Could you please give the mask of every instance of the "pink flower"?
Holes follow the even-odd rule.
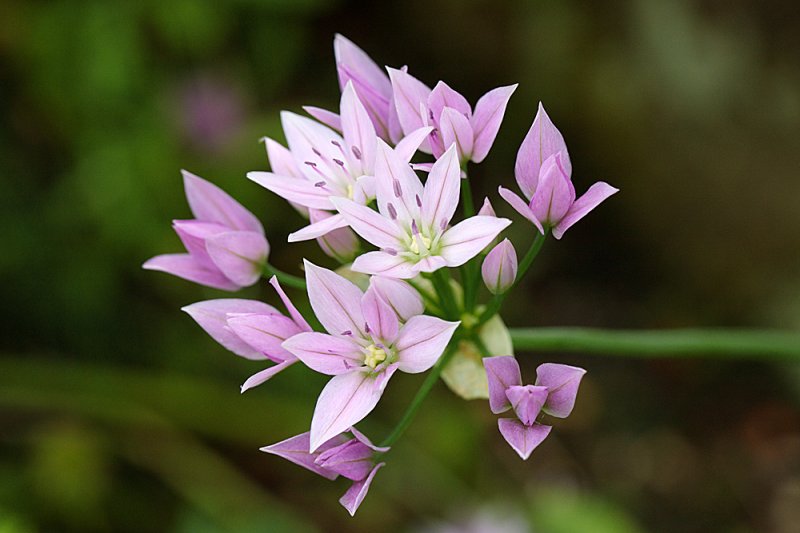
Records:
[[[378,141],[375,169],[378,213],[367,207],[343,198],[331,199],[340,213],[356,233],[380,249],[360,256],[353,263],[352,270],[364,273],[404,279],[413,278],[421,272],[432,272],[444,266],[453,267],[462,265],[479,253],[511,222],[507,219],[485,216],[475,216],[449,227],[459,201],[460,169],[454,145],[435,162],[424,186],[405,160],[383,142]]]
[[[388,69],[392,85],[394,102],[402,130],[407,134],[425,126],[433,126],[433,130],[421,149],[437,158],[452,144],[456,143],[459,161],[480,163],[487,155],[499,130],[508,102],[517,85],[500,87],[490,91],[480,98],[475,107],[474,114],[470,105],[463,96],[441,81],[432,90],[424,84],[403,70]]]
[[[425,372],[438,360],[459,324],[424,315],[412,316],[402,324],[395,309],[418,306],[407,293],[396,291],[386,294],[372,286],[364,293],[349,281],[335,273],[306,261],[305,265],[309,299],[314,312],[328,333],[307,332],[296,335],[283,342],[282,346],[314,371],[333,376],[319,396],[311,424],[309,451],[313,452],[325,442],[360,421],[371,412],[378,402],[391,376],[398,370],[409,373]],[[387,298],[397,303],[387,303]]]
[[[504,239],[489,252],[482,265],[482,277],[487,288],[493,294],[500,294],[508,290],[513,285],[516,278],[518,265],[516,252],[512,244],[508,239]]]
[[[364,435],[352,426],[348,431],[355,437],[347,439],[343,433],[335,436],[320,445],[316,451],[309,453],[310,433],[307,432],[266,447],[262,447],[261,451],[279,456],[328,479],[334,480],[340,475],[354,482],[338,502],[353,516],[365,497],[376,473],[385,463],[376,463],[375,457],[389,451],[389,447],[377,447]]]
[[[232,291],[254,284],[260,279],[263,266],[266,262],[270,247],[264,236],[264,230],[257,218],[221,189],[207,181],[183,170],[184,187],[187,199],[195,219],[189,220],[175,220],[172,225],[189,253],[160,255],[150,259],[143,264],[144,269],[162,271],[207,286]]]
[[[502,187],[498,188],[500,195],[518,212],[533,223],[543,235],[545,228],[552,228],[555,239],[560,239],[566,230],[586,215],[604,200],[619,190],[604,182],[596,182],[578,199],[571,181],[571,165],[566,146],[561,133],[556,129],[540,102],[538,111],[531,128],[520,146],[515,167],[515,175],[519,186],[527,202],[511,191]]]
[[[551,427],[535,421],[540,412],[559,418],[566,418],[573,409],[579,385],[586,370],[580,368],[561,364],[546,363],[537,367],[537,379],[535,385],[523,385],[519,365],[512,355],[483,358],[488,378],[490,407],[493,413],[498,414],[513,408],[517,418],[500,418],[498,423],[501,434],[522,459],[526,460],[530,454],[549,434]]]
[[[188,314],[215,340],[230,351],[247,359],[272,361],[276,364],[251,376],[241,387],[242,392],[261,384],[296,362],[297,358],[280,345],[283,341],[299,333],[311,331],[311,328],[279,285],[274,275],[269,281],[278,293],[289,313],[288,317],[282,314],[273,307],[259,301],[239,299],[219,299],[200,302],[181,308]]]

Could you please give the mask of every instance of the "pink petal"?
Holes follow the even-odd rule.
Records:
[[[409,284],[400,280],[382,276],[373,276],[370,280],[370,289],[372,289],[387,303],[392,307],[399,319],[404,322],[408,321],[411,317],[423,314],[424,310],[424,304],[422,298],[417,291]]]
[[[304,262],[309,301],[318,319],[328,332],[334,335],[340,335],[348,331],[355,335],[363,336],[365,323],[361,309],[362,292],[356,285],[332,271],[315,265],[306,260]]]
[[[183,307],[182,310],[188,314],[216,341],[227,349],[239,356],[253,360],[264,360],[266,357],[262,351],[246,342],[227,326],[227,315],[231,313],[255,313],[270,316],[280,316],[275,308],[259,301],[242,299],[217,299],[199,302]]]
[[[549,434],[552,427],[536,423],[528,427],[518,420],[514,419],[507,419],[503,418],[498,420],[499,429],[502,435],[509,444],[519,455],[524,461],[528,458],[532,452]]]
[[[470,159],[473,149],[473,131],[468,119],[461,113],[451,108],[445,107],[440,118],[439,129],[441,135],[443,146],[448,147],[454,144],[457,148],[459,161],[465,161]]]
[[[447,261],[441,256],[426,256],[417,261],[412,267],[415,273],[424,273],[434,272],[439,269],[447,266]]]
[[[314,371],[328,375],[339,375],[363,366],[363,355],[360,345],[351,338],[335,336],[316,332],[305,332],[296,335],[283,342],[282,347],[300,360]]]
[[[282,288],[276,276],[272,276],[269,281],[269,284],[275,289],[291,317],[302,331],[310,331],[313,330],[288,297]]]
[[[501,197],[513,208],[520,214],[534,224],[541,234],[544,234],[544,230],[541,224],[534,215],[528,204],[517,195],[508,189],[499,186],[498,191]]]
[[[553,235],[556,239],[560,239],[566,230],[585,216],[604,200],[616,193],[618,189],[604,182],[597,182],[590,187],[585,193],[574,202],[564,218],[553,228]]]
[[[548,388],[544,386],[524,385],[526,386],[512,386],[506,389],[506,395],[512,406],[519,420],[524,424],[528,426],[532,425],[535,421],[548,397]]]
[[[383,300],[375,289],[370,286],[365,293],[362,299],[362,312],[372,335],[383,341],[387,345],[393,344],[397,336],[399,328],[399,322],[396,314],[390,305]]]
[[[509,99],[516,89],[518,84],[508,86],[499,87],[490,91],[480,98],[476,105],[474,114],[471,119],[471,123],[474,135],[474,145],[472,151],[472,162],[479,163],[483,161],[491,148],[501,125]]]
[[[431,91],[426,85],[404,71],[391,68],[387,68],[392,86],[394,104],[403,133],[408,134],[426,125],[420,115],[420,104],[426,105]],[[430,147],[427,141],[420,148],[423,152],[430,153]]]
[[[318,449],[322,443],[346,430],[360,421],[374,409],[383,393],[388,377],[381,380],[376,379],[381,375],[373,373],[372,369],[364,368],[334,376],[323,389],[318,399],[312,420],[309,452],[313,452]]]
[[[173,228],[188,252],[191,254],[198,263],[209,270],[218,271],[218,268],[209,255],[206,248],[206,240],[210,237],[231,231],[229,227],[214,223],[201,222],[196,220],[173,220]]]
[[[522,381],[519,364],[515,358],[510,356],[501,356],[487,357],[483,359],[483,363],[486,370],[488,383],[490,408],[493,413],[498,414],[506,411],[512,407],[506,395],[506,391],[509,387],[522,385]]]
[[[557,152],[564,152],[564,167],[568,175],[571,175],[571,166],[566,145],[562,135],[552,122],[540,102],[537,114],[531,127],[521,145],[518,152],[515,167],[515,176],[518,184],[525,197],[530,199],[537,187],[541,167],[546,159]]]
[[[536,385],[548,387],[549,394],[543,410],[549,415],[561,418],[567,417],[573,409],[581,380],[586,371],[581,368],[562,364],[546,363],[538,366]]]
[[[234,230],[251,231],[264,235],[263,227],[256,217],[230,196],[217,186],[185,170],[182,171],[186,196],[192,212],[197,220],[205,222],[212,222],[224,225]]]
[[[417,373],[426,371],[434,365],[443,352],[460,322],[450,322],[426,315],[420,315],[410,318],[402,328],[395,344],[400,370],[409,373]]]
[[[459,200],[460,176],[460,166],[455,147],[451,146],[433,165],[424,188],[422,199],[422,218],[425,223],[436,228],[446,227],[452,218],[458,205]]]
[[[297,178],[261,171],[252,171],[247,173],[247,178],[264,187],[282,198],[308,208],[323,209],[329,210],[332,206],[329,199],[331,195],[330,189],[316,186],[306,178]]]
[[[337,479],[338,474],[324,469],[315,464],[315,460],[318,455],[309,453],[310,432],[307,432],[269,446],[263,447],[259,449],[264,452],[279,456],[330,480]],[[337,436],[322,444],[318,450],[322,452],[339,445],[346,440],[344,436]]]
[[[347,227],[347,222],[339,213],[331,216],[320,219],[299,230],[288,235],[288,242],[298,242],[318,238],[326,235],[338,229]]]
[[[226,277],[238,285],[243,286],[249,286],[255,284],[261,277],[263,265],[266,261],[269,251],[269,246],[266,240],[261,234],[247,231],[235,231],[216,235],[206,240],[206,248],[209,255],[215,264]]]
[[[240,393],[243,393],[250,389],[260,385],[267,381],[290,366],[296,363],[297,359],[292,359],[272,366],[249,377],[240,387]]]
[[[383,453],[387,452],[392,448],[388,447],[383,447],[374,445],[370,439],[353,426],[349,430],[357,440],[368,447],[373,451]]]
[[[401,245],[401,240],[404,236],[402,230],[395,224],[372,209],[343,198],[331,198],[332,203],[345,219],[352,229],[363,238],[379,248],[388,248],[398,250]]]
[[[385,465],[385,463],[378,463],[372,470],[365,480],[359,481],[353,483],[343,496],[339,500],[340,504],[348,511],[351,516],[354,516],[357,510],[363,501],[367,494],[372,481],[377,471]]]
[[[344,139],[350,164],[354,166],[353,171],[355,175],[372,173],[375,155],[376,143],[376,133],[372,122],[364,106],[356,94],[352,82],[348,82],[342,94],[341,101],[341,113]],[[355,157],[354,153],[359,153],[359,157]]]
[[[303,106],[303,108],[310,116],[329,127],[338,132],[342,132],[342,124],[341,117],[337,114],[331,111],[321,108],[313,106]]]
[[[575,199],[575,192],[568,175],[564,173],[559,163],[561,154],[557,153],[549,157],[543,164],[540,172],[539,183],[530,203],[530,209],[534,217],[542,223],[551,226],[557,224],[567,213]]]
[[[441,239],[441,255],[447,262],[447,266],[452,267],[460,266],[477,255],[504,229],[512,222],[508,219],[482,216],[473,216],[446,230]]]
[[[242,288],[230,280],[217,270],[211,270],[206,266],[201,264],[189,254],[165,254],[151,258],[141,266],[145,269],[165,272],[202,285],[228,291],[235,291]]]
[[[414,155],[421,145],[434,129],[431,127],[422,127],[411,132],[400,140],[396,145],[394,150],[398,157],[407,163],[410,162]]]
[[[270,138],[266,137],[262,140],[264,140],[270,167],[273,173],[282,176],[287,176],[295,178],[304,179],[304,177],[297,165],[290,151],[279,143]]]
[[[493,294],[499,294],[504,292],[511,288],[516,279],[518,265],[516,252],[512,244],[508,239],[504,239],[489,252],[484,260],[481,270],[483,280],[489,291]]]
[[[439,81],[428,96],[427,105],[436,120],[440,122],[440,117],[447,106],[466,118],[471,117],[472,113],[471,107],[465,97],[450,87],[444,81]]]
[[[376,190],[378,209],[383,216],[392,218],[393,216],[402,221],[407,221],[417,218],[420,211],[417,198],[422,198],[423,192],[423,186],[419,179],[407,162],[402,159],[395,151],[380,139],[378,143],[375,164]],[[390,203],[394,208],[388,207]],[[393,210],[396,215],[392,215]]]
[[[341,263],[347,263],[351,262],[360,249],[360,243],[358,238],[348,226],[341,214],[312,209],[309,211],[310,221],[315,225],[327,220],[329,226],[333,224],[337,225],[342,223],[342,227],[338,227],[328,231],[316,239],[318,243],[325,254],[336,259]],[[293,238],[296,234],[290,234],[289,239]],[[334,222],[328,219],[334,218]],[[341,222],[336,222],[337,218]]]
[[[284,349],[281,345],[285,340],[301,332],[301,328],[290,318],[276,313],[265,314],[259,313],[239,314],[228,314],[227,327],[231,330],[243,341],[276,362],[281,362],[294,359],[293,355]]]
[[[414,268],[413,264],[408,262],[405,258],[397,254],[393,255],[382,251],[372,251],[357,257],[350,268],[355,272],[359,272],[379,276],[385,276],[390,278],[405,279],[410,279],[416,277],[418,273]]]
[[[480,209],[477,214],[481,216],[489,216],[496,217],[495,211],[488,197],[485,197],[484,201]]]
[[[311,119],[284,110],[281,114],[281,120],[289,148],[303,173],[311,184],[324,180],[323,176],[341,182],[349,180],[349,174],[339,165],[335,163],[333,159],[341,159],[342,155],[340,150],[332,141],[336,142],[340,146],[344,146],[344,140],[337,132]]]

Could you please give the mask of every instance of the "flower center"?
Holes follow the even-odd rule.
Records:
[[[374,369],[381,363],[386,360],[387,354],[384,348],[376,346],[377,345],[373,344],[366,348],[367,353],[365,358],[364,363],[371,368]]]
[[[432,242],[431,238],[420,234],[420,235],[414,237],[411,242],[409,246],[409,250],[413,253],[417,255],[421,255],[420,244],[420,240],[424,249],[422,254],[426,254],[430,249]]]
[[[346,195],[348,199],[352,200],[354,196],[354,189],[352,184],[348,184],[346,188]]]

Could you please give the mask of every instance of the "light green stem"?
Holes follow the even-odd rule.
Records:
[[[306,289],[306,284],[304,279],[284,272],[267,263],[263,266],[264,277],[269,278],[273,275],[277,277],[278,281],[283,284],[291,287],[305,291]]]
[[[573,327],[533,328],[511,329],[510,332],[515,350],[577,352],[646,358],[657,357],[697,357],[708,356],[734,359],[739,358],[771,358],[800,359],[800,332],[774,330],[720,329],[631,330],[609,330]]]

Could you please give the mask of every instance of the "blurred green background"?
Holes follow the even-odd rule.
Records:
[[[404,65],[430,85],[442,78],[473,101],[491,87],[520,81],[495,147],[486,162],[472,172],[476,196],[513,183],[514,156],[541,99],[569,143],[578,192],[602,178],[623,190],[545,251],[503,315],[509,325],[587,325],[611,327],[735,326],[800,328],[800,15],[796,2],[622,0],[603,2],[416,0],[396,2],[313,0],[7,1],[0,3],[0,207],[2,306],[0,362],[0,532],[69,531],[435,531],[640,532],[793,532],[800,521],[800,371],[796,364],[753,361],[619,359],[575,354],[522,354],[523,372],[530,376],[543,359],[582,365],[588,369],[575,413],[523,464],[503,441],[485,402],[464,402],[439,385],[379,476],[355,520],[336,503],[347,483],[329,482],[257,449],[306,429],[323,378],[296,366],[265,386],[240,396],[237,385],[260,367],[224,351],[178,309],[185,304],[225,294],[139,268],[151,255],[180,250],[169,220],[189,217],[178,169],[186,168],[221,185],[261,217],[273,246],[273,264],[295,273],[302,256],[330,265],[314,245],[280,245],[303,222],[287,205],[243,177],[247,171],[268,167],[260,136],[280,137],[278,111],[308,104],[335,107],[339,96],[331,48],[334,32],[343,32],[383,64]],[[422,378],[399,376],[362,429],[379,440],[397,420]],[[516,243],[530,239],[531,226],[518,222],[510,232]],[[263,284],[242,294],[274,300]]]

